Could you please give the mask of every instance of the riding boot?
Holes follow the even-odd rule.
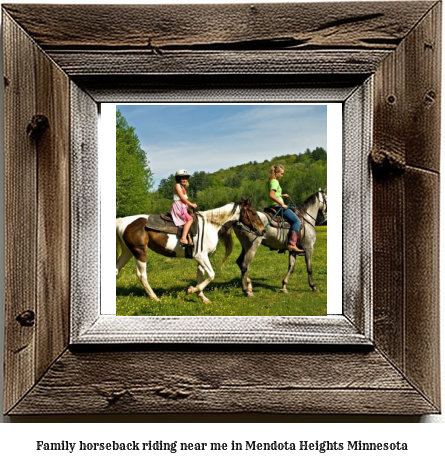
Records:
[[[289,235],[287,250],[294,252],[304,252],[304,250],[298,247],[297,242],[297,237],[298,239],[297,232],[295,231],[291,231]]]

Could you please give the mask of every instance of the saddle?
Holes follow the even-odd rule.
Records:
[[[182,237],[183,226],[176,226],[170,213],[165,213],[167,214],[153,215],[149,216],[145,225],[145,229],[175,235],[178,239]],[[193,236],[197,236],[198,228],[197,214],[193,213],[193,223],[187,235],[188,244],[185,248],[185,258],[189,259],[193,259],[193,247],[194,245]]]
[[[284,224],[283,238],[287,246],[287,244],[289,239],[290,223],[284,218],[280,215],[273,216],[277,213],[277,209],[273,207],[265,207],[264,212],[268,218],[268,222],[270,226],[278,229],[283,229]],[[297,210],[293,210],[295,214],[299,217],[302,225],[302,228],[300,232],[304,230],[304,226],[303,215]],[[301,233],[298,237],[298,244],[302,249],[301,242]],[[283,253],[286,251],[279,248],[278,253]],[[269,247],[270,250],[278,250],[273,248]],[[298,253],[298,255],[304,255],[304,253]]]
[[[183,226],[176,226],[170,213],[165,213],[167,214],[153,215],[149,216],[145,225],[145,230],[152,230],[169,234],[173,234],[180,238],[182,234]],[[198,224],[196,214],[193,214],[193,223],[189,231],[189,235],[196,236],[198,227]]]
[[[280,215],[274,216],[275,215],[277,210],[273,207],[267,207],[263,210],[268,219],[269,224],[273,227],[279,229],[281,229],[283,225],[283,218],[284,220],[284,229],[288,230],[289,228],[290,230],[290,225],[287,220]],[[293,210],[294,212],[299,218],[303,226],[304,223],[303,220],[303,215],[297,210]]]

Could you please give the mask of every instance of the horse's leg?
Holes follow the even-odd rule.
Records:
[[[257,250],[261,243],[261,240],[251,240],[247,237],[236,234],[241,245],[241,252],[240,256],[236,259],[236,263],[241,271],[241,287],[248,298],[253,296],[252,280],[250,278],[248,271]]]
[[[132,253],[131,252],[125,245],[121,243],[121,254],[118,258],[116,262],[116,277],[120,271],[126,264],[130,259],[132,257]]]
[[[116,262],[116,276],[129,260],[132,256],[131,252],[126,245],[121,239],[117,230],[116,231],[116,251],[117,255],[120,248],[120,256],[117,257]],[[116,221],[116,229],[123,220],[119,217]]]
[[[296,261],[296,253],[294,252],[289,252],[288,269],[287,273],[285,277],[282,282],[282,285],[281,292],[286,293],[288,293],[287,287],[288,281],[294,270]]]
[[[251,297],[254,295],[253,292],[252,282],[248,273],[249,268],[252,261],[258,248],[262,241],[255,240],[252,242],[240,241],[242,246],[242,251],[240,255],[236,261],[241,271],[242,279],[242,289],[246,296]]]
[[[312,262],[313,248],[309,248],[305,249],[305,256],[306,266],[308,277],[308,281],[309,285],[314,292],[317,291],[317,287],[314,285],[312,271]]]
[[[137,275],[148,295],[152,300],[158,301],[160,300],[156,295],[148,283],[146,269],[146,262],[136,259],[137,269]]]
[[[248,268],[246,263],[245,262],[245,253],[244,248],[243,248],[240,255],[239,256],[236,261],[236,262],[240,269],[241,273],[241,277],[242,291],[248,296],[253,296],[252,290],[251,281],[247,273]]]
[[[195,257],[198,263],[197,287],[190,286],[187,291],[187,294],[198,293],[198,297],[201,298],[202,302],[207,304],[212,302],[204,295],[203,291],[208,284],[214,279],[215,273],[213,269],[208,256],[204,255],[197,254]],[[208,278],[204,280],[204,273],[207,273]]]

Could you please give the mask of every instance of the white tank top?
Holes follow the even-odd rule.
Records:
[[[176,201],[181,200],[181,199],[177,193],[174,193],[173,200]],[[188,198],[187,194],[184,194],[184,196],[187,200]]]

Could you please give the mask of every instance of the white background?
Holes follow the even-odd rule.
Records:
[[[260,463],[269,463],[273,460],[283,464],[292,464],[308,460],[314,464],[340,461],[345,464],[352,463],[393,463],[399,460],[425,461],[431,463],[443,463],[443,439],[445,435],[445,420],[443,414],[418,418],[394,417],[333,416],[317,417],[310,416],[289,418],[285,416],[249,417],[246,421],[262,423],[245,424],[246,416],[214,416],[187,417],[194,424],[181,424],[182,418],[171,416],[90,416],[32,417],[12,419],[4,416],[0,428],[0,459],[23,463],[27,460],[45,464],[76,463],[96,463],[100,459],[118,463],[130,459],[139,464],[158,463],[210,463],[245,463],[250,460]],[[132,441],[145,442],[152,440],[195,442],[229,442],[233,439],[243,443],[247,440],[266,441],[336,441],[343,442],[358,440],[366,442],[377,441],[404,441],[408,443],[409,452],[383,452],[331,451],[324,454],[315,451],[294,453],[278,452],[219,452],[201,451],[172,454],[168,452],[79,452],[71,454],[65,451],[51,452],[36,451],[36,441],[56,442],[65,440],[75,442]],[[4,320],[2,311],[0,325],[0,355],[3,359],[3,342]],[[444,352],[442,343],[442,397],[444,401]],[[65,3],[92,3],[80,0]],[[168,3],[191,3],[186,1],[171,1]],[[445,202],[442,194],[441,205],[443,210]],[[440,326],[444,333],[444,317]],[[1,205],[2,217],[4,212],[2,199]],[[167,3],[160,0],[150,3]],[[123,3],[119,2],[97,2],[102,3]],[[251,3],[242,0],[237,3]],[[39,3],[59,3],[40,1]],[[2,307],[5,298],[2,294]],[[428,425],[418,423],[434,423]]]
[[[115,266],[115,255],[109,252],[115,249],[115,165],[110,164],[110,154],[116,154],[115,120],[116,110],[116,104],[102,104],[99,130],[99,164],[101,191],[101,314],[116,314],[115,285],[116,281]],[[337,291],[342,289],[342,189],[342,103],[330,103],[321,105],[327,105],[327,138],[328,166],[329,222],[330,226],[328,240],[328,314],[342,314],[342,293]],[[136,268],[132,259],[127,266],[132,266],[136,277]],[[284,267],[282,271],[284,276],[286,271]],[[274,154],[278,156],[282,154]]]

